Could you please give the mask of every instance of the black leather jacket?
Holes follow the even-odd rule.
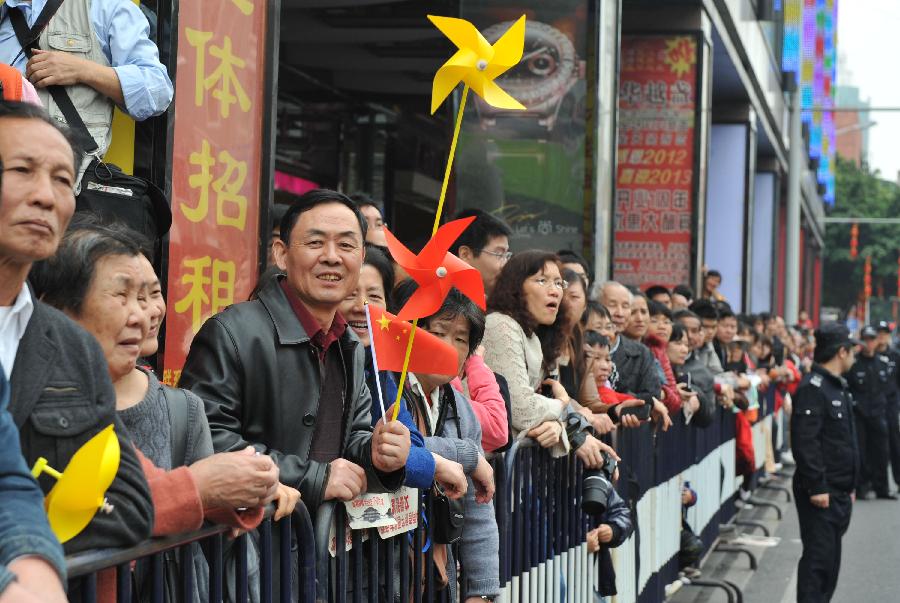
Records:
[[[240,450],[251,444],[262,452],[270,455],[280,468],[280,481],[301,491],[304,504],[313,511],[321,503],[327,481],[328,464],[309,460],[308,455],[315,428],[321,380],[317,354],[279,284],[280,275],[272,278],[260,292],[259,299],[234,305],[206,321],[194,339],[179,384],[204,400],[216,452]],[[344,411],[342,457],[363,467],[366,472],[368,492],[395,491],[403,484],[405,469],[385,475],[374,468],[371,459],[371,395],[365,383],[364,350],[356,336],[348,328],[339,341],[346,364],[346,384]]]

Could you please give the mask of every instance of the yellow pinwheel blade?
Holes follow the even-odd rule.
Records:
[[[512,110],[525,110],[524,106],[499,87],[493,80],[520,61],[523,53],[525,30],[525,16],[520,17],[492,46],[470,22],[462,19],[429,15],[428,19],[458,47],[459,51],[444,64],[435,75],[432,92],[431,113],[435,112],[460,81],[464,81],[473,91],[494,107]]]
[[[113,425],[109,425],[83,445],[72,457],[65,470],[46,498],[45,504],[51,529],[61,542],[65,543],[83,530],[104,504],[105,493],[111,484],[118,470],[120,459],[120,447]]]
[[[488,79],[492,80],[513,66],[519,63],[523,54],[526,25],[526,18],[523,14],[493,45],[493,56],[484,72]]]
[[[428,15],[428,19],[449,39],[461,50],[466,49],[474,52],[483,58],[487,54],[491,51],[491,46],[472,23],[466,20],[457,18]]]
[[[486,80],[480,95],[487,103],[494,107],[511,110],[524,110],[527,108],[506,92],[497,84],[494,81]]]
[[[460,50],[439,69],[434,78],[432,96],[431,113],[433,114],[451,92],[468,73],[476,70],[474,66],[478,59],[477,55],[468,50]]]

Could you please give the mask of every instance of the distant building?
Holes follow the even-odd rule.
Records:
[[[871,117],[868,112],[842,112],[835,112],[836,140],[837,154],[843,158],[853,161],[859,168],[867,164],[869,140],[869,130],[872,126]],[[841,107],[869,107],[869,101],[861,98],[859,87],[852,86],[844,86],[838,85],[836,91],[836,104]]]

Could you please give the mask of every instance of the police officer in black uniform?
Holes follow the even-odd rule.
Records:
[[[888,401],[886,407],[886,422],[888,433],[889,457],[894,483],[900,485],[900,369],[900,354],[892,345],[892,330],[889,324],[883,320],[876,325],[878,344],[877,351],[887,363],[890,371]]]
[[[797,588],[797,603],[830,601],[836,587],[841,562],[841,540],[849,526],[854,493],[859,473],[857,441],[851,394],[842,375],[854,365],[856,341],[852,339],[847,328],[837,323],[827,323],[815,332],[816,344],[813,369],[802,380],[795,394],[791,426],[791,440],[796,466],[793,487],[799,520],[803,551],[798,567]]]
[[[892,378],[887,360],[877,352],[878,343],[876,327],[866,326],[861,331],[862,347],[854,365],[845,376],[854,399],[857,425],[858,446],[861,458],[861,478],[858,490],[860,499],[866,498],[871,488],[878,499],[896,499],[896,496],[890,493],[888,487],[887,468],[889,455],[888,432],[886,416]]]

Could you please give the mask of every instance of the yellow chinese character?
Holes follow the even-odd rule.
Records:
[[[208,140],[203,140],[201,151],[191,153],[189,159],[191,165],[199,166],[200,172],[189,176],[188,182],[190,187],[199,189],[199,196],[197,206],[192,208],[184,203],[180,203],[181,210],[185,217],[195,223],[204,220],[208,214],[209,200],[209,187],[213,180],[211,169],[216,164],[211,152]]]
[[[238,8],[243,14],[248,16],[253,13],[254,8],[253,3],[249,0],[231,0]]]
[[[235,71],[236,67],[242,69],[246,66],[246,62],[233,54],[231,37],[226,35],[222,46],[210,45],[209,54],[219,60],[218,66],[207,76],[205,63],[207,43],[212,39],[212,33],[185,28],[185,32],[189,43],[196,48],[195,101],[195,105],[199,107],[203,105],[206,91],[212,90],[212,96],[219,101],[220,113],[221,117],[228,118],[230,114],[230,108],[236,101],[243,112],[249,112],[252,102],[242,87]]]
[[[227,151],[221,151],[218,156],[219,162],[225,164],[225,169],[221,176],[211,185],[216,193],[216,223],[225,226],[233,226],[243,231],[246,225],[247,197],[241,193],[247,174],[247,162],[237,160]],[[237,216],[226,215],[224,208],[227,203],[237,205]]]
[[[233,303],[236,269],[234,262],[219,260],[213,260],[209,255],[194,259],[185,259],[182,265],[192,272],[185,272],[181,279],[181,283],[191,287],[184,297],[176,302],[175,307],[176,312],[180,314],[191,311],[192,332],[197,333],[206,317],[217,313]],[[211,297],[207,292],[207,288],[211,289]],[[210,311],[204,312],[208,306]],[[210,275],[208,270],[212,268]]]
[[[246,226],[247,198],[241,192],[245,182],[248,170],[246,162],[238,160],[227,151],[218,152],[217,157],[213,157],[209,142],[203,139],[201,150],[190,154],[189,161],[192,165],[199,167],[199,172],[190,175],[188,181],[191,188],[198,189],[198,199],[196,207],[191,207],[184,203],[180,203],[181,212],[191,221],[196,223],[204,220],[208,217],[210,186],[216,195],[216,224],[224,226],[231,226],[243,231]],[[213,170],[217,161],[225,167],[214,181]],[[227,212],[224,207],[229,204],[236,205],[236,210]]]

